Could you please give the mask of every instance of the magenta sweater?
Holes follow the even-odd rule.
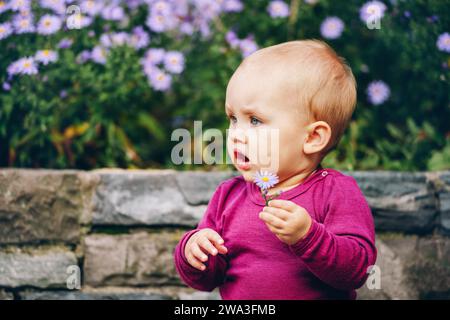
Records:
[[[373,218],[369,207],[354,178],[343,174],[336,170],[319,166],[318,170],[301,184],[281,194],[278,198],[292,201],[306,209],[314,221],[305,237],[295,244],[290,246],[282,242],[272,233],[258,216],[265,204],[257,186],[253,183],[247,182],[240,176],[226,180],[218,186],[209,203],[206,211],[197,228],[186,233],[175,248],[174,257],[177,271],[184,282],[190,287],[203,291],[211,291],[218,286],[222,298],[226,300],[260,299],[356,299],[355,289],[363,285],[368,275],[367,268],[375,263],[376,255]],[[209,256],[205,271],[201,271],[189,265],[184,255],[184,248],[187,241],[192,234],[202,228],[210,228],[215,230],[221,235],[228,250],[226,255]]]

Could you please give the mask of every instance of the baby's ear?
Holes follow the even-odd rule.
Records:
[[[314,128],[312,124],[308,125],[306,128],[306,132],[308,135],[311,134],[311,133],[313,129]]]
[[[307,132],[303,147],[304,154],[312,154],[317,153],[325,149],[328,143],[331,138],[331,133],[332,131],[330,126],[324,121],[317,121],[307,126],[306,131]]]

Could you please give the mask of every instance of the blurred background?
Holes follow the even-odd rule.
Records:
[[[346,59],[357,79],[359,100],[351,122],[337,149],[327,156],[322,165],[340,170],[355,178],[370,205],[375,222],[378,256],[375,283],[371,280],[357,292],[359,299],[450,299],[450,116],[450,0],[346,0],[90,0],[0,0],[0,299],[220,299],[217,289],[210,294],[187,288],[178,276],[173,261],[174,248],[184,233],[196,227],[219,183],[238,174],[230,164],[175,164],[170,157],[181,141],[171,138],[176,129],[186,129],[190,136],[191,159],[197,159],[212,141],[195,133],[199,126],[205,136],[208,129],[219,129],[224,137],[229,123],[224,111],[226,86],[232,74],[244,58],[260,48],[298,39],[319,39],[326,42]],[[177,169],[173,170],[90,170],[99,168],[148,169]],[[82,169],[76,170],[22,170],[17,168]]]
[[[225,131],[229,124],[224,112],[225,88],[230,77],[243,58],[260,48],[291,40],[312,38],[324,40],[349,62],[358,82],[358,102],[352,121],[338,148],[322,164],[344,170],[441,170],[450,168],[450,105],[449,101],[450,39],[450,0],[335,1],[329,0],[135,0],[85,1],[57,0],[0,0],[0,167],[67,168],[90,169],[102,167],[202,169],[210,170],[212,166],[187,165],[175,166],[169,157],[176,142],[170,140],[172,131],[177,128],[193,129],[195,119],[203,122],[203,129],[218,128]],[[213,166],[220,169],[229,165]]]

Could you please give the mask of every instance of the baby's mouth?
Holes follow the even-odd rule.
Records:
[[[237,164],[242,166],[246,166],[250,165],[250,161],[249,158],[242,153],[237,150],[234,150],[234,157],[236,161]]]

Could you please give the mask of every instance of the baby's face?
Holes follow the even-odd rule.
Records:
[[[281,181],[289,177],[305,167],[306,163],[303,151],[303,143],[307,135],[306,129],[307,125],[306,114],[302,113],[296,101],[297,96],[293,86],[289,84],[282,71],[275,71],[268,75],[262,74],[260,68],[256,71],[252,68],[247,67],[243,70],[238,70],[231,79],[227,88],[225,110],[230,122],[227,143],[227,151],[235,166],[247,181],[253,181],[253,176],[255,172],[262,169],[275,173],[279,176]]]

